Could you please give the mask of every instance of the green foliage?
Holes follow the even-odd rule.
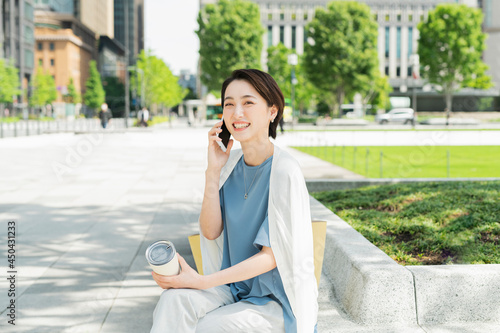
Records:
[[[288,55],[295,53],[289,49],[280,42],[277,46],[270,46],[267,50],[267,62],[268,72],[275,80],[278,84],[284,95],[287,98],[291,96],[291,76],[292,66],[288,62]]]
[[[268,72],[277,82],[286,98],[291,97],[291,77],[292,67],[288,62],[288,55],[289,55],[295,52],[280,43],[278,45],[269,47],[267,50],[268,56],[267,64],[268,68]],[[303,60],[303,56],[298,56],[298,64],[295,68],[295,76],[297,80],[297,84],[295,85],[294,108],[302,111],[302,113],[308,109],[314,101],[316,96],[315,94],[316,88],[306,79],[302,64]]]
[[[125,87],[123,83],[116,77],[105,77],[103,80],[103,86],[106,96],[105,101],[112,113],[114,118],[119,117],[123,117],[124,110],[125,106]]]
[[[488,67],[481,59],[485,46],[486,35],[482,30],[483,15],[480,9],[474,9],[465,5],[447,4],[441,4],[428,13],[428,20],[418,25],[420,36],[418,50],[421,66],[423,67],[422,76],[430,82],[441,86],[446,99],[447,107],[451,112],[453,92],[464,87],[483,89],[491,87],[491,78],[485,74]]]
[[[51,74],[45,74],[43,69],[39,66],[37,72],[32,82],[32,94],[29,101],[30,106],[38,107],[42,107],[46,105],[51,103],[57,99],[57,90],[54,79]]]
[[[64,95],[64,98],[67,103],[80,103],[81,101],[81,95],[76,89],[74,85],[73,79],[71,76],[69,83],[67,87],[68,91],[66,95]]]
[[[497,201],[500,196],[500,182],[462,182],[399,184],[376,186],[350,190],[313,193],[314,197],[320,201],[369,240],[401,264],[418,265],[430,265],[451,263],[470,264],[500,264],[500,206]]]
[[[262,47],[262,36],[265,32],[261,24],[258,5],[249,1],[237,0],[221,0],[214,4],[208,4],[200,10],[198,17],[199,30],[196,31],[200,41],[200,47],[199,51],[201,62],[201,79],[210,91],[220,91],[223,81],[230,75],[233,70],[243,68],[260,68],[260,62]]]
[[[17,68],[16,68],[11,60],[8,64],[4,58],[0,58],[0,103],[9,103],[13,102],[13,96],[21,94],[19,87],[19,77]]]
[[[105,92],[102,85],[101,78],[96,66],[96,63],[93,59],[89,64],[89,77],[86,82],[86,91],[84,95],[84,103],[88,106],[95,109],[99,108],[105,101]]]
[[[181,103],[187,91],[178,84],[178,77],[174,76],[169,68],[164,61],[152,54],[151,51],[146,51],[142,50],[137,61],[137,66],[140,70],[138,74],[133,76],[131,80],[131,85],[133,86],[137,84],[140,88],[144,86],[144,103],[146,106],[154,104],[162,104],[168,107],[172,107]]]
[[[327,9],[321,8],[316,9],[315,17],[306,27],[308,37],[311,41],[305,45],[304,62],[305,71],[310,81],[325,94],[331,94],[336,95],[335,104],[340,116],[340,107],[346,96],[352,96],[356,92],[364,90],[373,82],[378,69],[377,41],[378,27],[368,5],[350,1],[337,1],[328,3]]]

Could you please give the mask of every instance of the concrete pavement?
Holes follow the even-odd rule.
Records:
[[[206,158],[206,128],[188,128],[180,124],[171,129],[166,125],[142,131],[92,133],[76,135],[71,133],[0,139],[0,237],[6,239],[8,221],[16,221],[15,297],[8,297],[9,282],[7,278],[7,248],[4,241],[0,257],[1,280],[0,285],[0,332],[148,332],[151,325],[152,313],[161,290],[150,277],[150,270],[144,258],[145,249],[152,242],[162,238],[171,240],[190,265],[194,266],[187,239],[188,235],[197,232],[197,220],[202,201]],[[351,321],[336,300],[327,277],[323,275],[320,287],[319,332],[425,332],[418,326],[386,325],[382,327],[362,326]],[[427,332],[477,332],[478,327],[457,325],[453,328],[442,327]],[[306,174],[318,166],[309,157],[296,154]],[[6,305],[13,299],[15,303],[16,327],[8,324]],[[323,164],[325,174],[334,176],[328,164]],[[286,135],[276,140],[279,146]],[[336,174],[345,176],[340,169]]]

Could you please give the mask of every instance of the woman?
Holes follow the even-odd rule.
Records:
[[[219,147],[217,134],[221,132],[222,120],[209,130],[208,164],[206,175],[205,192],[199,219],[203,262],[205,275],[201,277],[179,256],[182,271],[178,276],[168,277],[152,274],[159,287],[169,290],[164,291],[155,310],[152,332],[315,332],[317,312],[317,286],[314,274],[312,232],[308,193],[299,165],[289,154],[274,146],[269,137],[276,138],[276,128],[283,113],[284,103],[283,94],[274,80],[269,74],[253,69],[235,70],[223,84],[221,94],[224,122],[232,136],[241,143],[242,150],[231,151],[233,139],[228,142],[226,153]]]

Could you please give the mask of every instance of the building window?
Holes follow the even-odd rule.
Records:
[[[292,17],[291,15],[293,21],[296,21],[296,13],[292,13]]]
[[[401,27],[397,27],[397,58],[400,59],[401,57]]]
[[[391,15],[387,14],[385,16],[385,21],[389,22],[388,21],[390,20],[390,16]]]
[[[272,21],[273,17],[272,13],[268,13],[268,20],[271,21]]]
[[[31,21],[35,20],[34,19],[34,12],[33,7],[30,3],[26,2],[25,1],[24,6],[25,18]]]
[[[413,15],[411,14],[409,14],[408,19],[411,23],[413,20]]]
[[[397,21],[400,22],[401,20],[401,14],[398,14],[397,17]]]
[[[387,66],[385,66],[385,75],[388,76],[389,74],[389,67]]]
[[[267,42],[268,47],[272,46],[273,44],[273,39],[272,26],[268,26],[268,44]]]
[[[307,21],[308,19],[308,13],[306,13],[308,12],[304,13],[304,21]]]
[[[408,30],[408,56],[412,55],[413,53],[413,27],[409,27]]]
[[[284,44],[284,26],[280,26],[280,42]]]
[[[390,35],[390,27],[386,27],[385,30],[385,57],[387,58],[389,57],[389,53]]]
[[[400,69],[399,65],[396,69],[396,76],[399,77],[400,77]]]
[[[292,45],[292,49],[296,49],[296,26],[293,26],[291,27],[292,31],[291,29]]]
[[[408,71],[407,75],[408,77],[412,77],[412,67],[410,67],[412,66],[408,67]]]
[[[280,20],[282,20],[283,21],[285,17],[285,15],[283,11],[281,11],[280,14]]]
[[[422,15],[424,14],[420,15],[420,21],[424,21],[424,15]]]
[[[38,64],[39,66],[43,66],[43,59],[41,58],[38,59]]]
[[[43,50],[43,43],[39,42],[40,43],[37,43],[38,50]]]
[[[374,17],[375,21],[378,21],[378,14],[374,14]]]
[[[29,26],[25,25],[24,28],[24,40],[26,43],[33,44],[34,42],[34,33],[33,29]]]
[[[50,43],[49,46],[49,48],[52,52],[55,48],[54,43]]]
[[[25,49],[24,52],[24,66],[29,68],[33,68],[34,66],[34,52],[30,49]]]
[[[55,63],[54,59],[50,59],[50,65],[53,66],[55,65]]]

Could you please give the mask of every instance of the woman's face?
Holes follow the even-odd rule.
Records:
[[[223,115],[226,126],[235,139],[241,142],[247,142],[255,139],[259,140],[267,139],[269,135],[268,133],[269,123],[275,116],[277,112],[276,106],[269,107],[266,101],[256,90],[251,84],[244,80],[235,80],[230,83],[226,89],[223,107]]]

